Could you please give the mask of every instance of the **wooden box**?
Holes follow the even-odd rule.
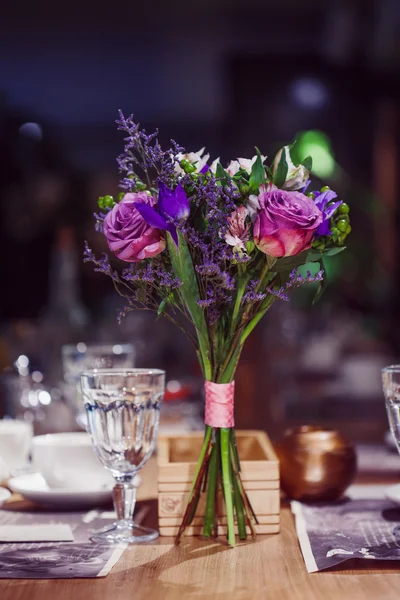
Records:
[[[189,493],[195,473],[196,464],[204,437],[202,432],[195,433],[160,436],[158,443],[158,510],[160,535],[167,536],[176,535],[185,511]],[[279,462],[267,435],[260,431],[236,431],[238,451],[241,463],[241,475],[243,484],[258,520],[256,531],[260,534],[270,534],[279,532],[280,495]],[[202,494],[195,517],[191,526],[187,528],[186,535],[201,535],[205,503],[205,494]],[[226,520],[223,499],[221,490],[219,497],[220,508],[219,531],[222,534],[226,532]]]

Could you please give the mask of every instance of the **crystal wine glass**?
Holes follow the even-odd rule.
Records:
[[[400,365],[392,365],[382,369],[382,376],[383,390],[386,401],[386,406],[390,428],[392,434],[396,443],[398,451],[400,452]]]
[[[95,369],[81,373],[81,384],[89,431],[95,452],[102,463],[112,474],[116,482],[113,492],[114,505],[117,516],[117,520],[110,529],[97,533],[91,538],[96,541],[116,543],[134,543],[152,541],[158,537],[158,532],[135,524],[132,519],[136,498],[136,488],[133,484],[134,477],[149,459],[154,449],[159,421],[160,404],[164,396],[165,378],[164,371],[153,369]]]
[[[400,365],[392,365],[382,369],[382,375],[383,391],[385,396],[387,413],[391,432],[395,441],[397,448],[400,454]],[[392,533],[396,536],[400,536],[400,526],[395,526]]]

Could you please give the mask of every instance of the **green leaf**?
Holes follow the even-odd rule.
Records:
[[[323,252],[324,256],[334,256],[340,253],[347,248],[344,245],[343,247],[339,247],[331,248],[328,249]]]
[[[273,182],[278,188],[282,188],[286,180],[287,175],[288,171],[288,164],[286,158],[286,153],[283,147],[277,169],[273,178]]]
[[[223,182],[230,178],[228,174],[223,168],[220,162],[218,162],[216,168],[216,178],[222,180]]]
[[[291,271],[296,268],[308,262],[309,262],[308,257],[309,251],[305,251],[295,256],[282,258],[280,258],[277,260],[271,269],[271,271],[278,273]]]
[[[319,262],[321,258],[321,252],[317,250],[311,250],[310,252],[309,250],[307,257],[306,262]]]
[[[157,314],[159,316],[161,316],[165,309],[167,305],[168,301],[168,297],[165,297],[160,303],[158,307]]]
[[[316,304],[319,300],[323,294],[327,287],[328,282],[327,280],[326,269],[322,259],[321,257],[320,264],[321,268],[324,272],[322,282],[321,280],[318,284],[317,290],[312,302],[312,305]]]
[[[263,163],[261,154],[258,148],[255,148],[257,156],[257,158],[252,167],[249,183],[250,189],[257,192],[261,184],[265,183],[266,178],[265,171]]]
[[[311,172],[312,168],[313,161],[311,156],[309,156],[305,158],[301,163],[309,172],[310,170]]]
[[[182,234],[178,231],[178,247],[175,243],[169,232],[167,232],[167,242],[172,266],[175,274],[183,283],[179,289],[179,293],[188,310],[196,331],[199,342],[200,353],[203,361],[203,371],[207,380],[211,375],[209,343],[207,325],[203,310],[197,303],[200,298],[196,275],[193,265],[191,255],[185,239]]]

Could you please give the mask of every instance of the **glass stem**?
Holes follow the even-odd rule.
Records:
[[[117,481],[117,482],[113,489],[113,499],[115,511],[116,511],[118,524],[122,526],[126,523],[132,523],[132,520],[136,502],[136,488],[133,484],[131,479],[128,481]]]

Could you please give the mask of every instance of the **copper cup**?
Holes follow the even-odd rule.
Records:
[[[355,476],[357,467],[355,450],[351,443],[344,438],[336,431],[314,426],[303,426],[287,430],[282,440],[276,448],[277,453],[280,460],[281,478],[281,488],[292,498],[303,501],[324,501],[338,499],[352,482]]]

